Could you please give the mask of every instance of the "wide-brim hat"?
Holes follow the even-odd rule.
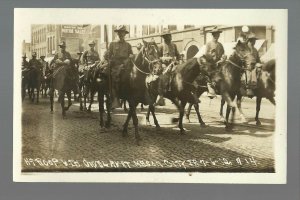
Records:
[[[122,32],[122,31],[126,33],[126,34],[130,33],[128,32],[125,25],[121,25],[117,27],[114,31],[115,32]]]
[[[247,38],[248,40],[251,39],[257,40],[258,39],[254,33],[250,33]]]
[[[77,52],[77,55],[82,55],[84,53],[82,52]]]
[[[165,30],[164,28],[161,34],[161,38],[162,37],[166,35],[171,35],[171,31],[169,29],[165,28]]]
[[[32,56],[37,56],[37,54],[38,53],[34,52],[33,51]]]
[[[21,57],[23,58],[27,58],[26,54],[25,54]]]
[[[65,41],[61,41],[63,42],[60,42],[58,46],[62,47],[66,47],[66,45]]]
[[[45,56],[43,55],[41,56],[39,57],[41,58],[45,58]]]
[[[210,33],[214,34],[217,33],[221,33],[223,32],[216,27],[214,27],[211,31],[210,29]]]
[[[88,44],[89,45],[96,45],[95,41],[91,40]]]

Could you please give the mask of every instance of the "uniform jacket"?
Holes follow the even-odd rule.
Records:
[[[218,42],[210,41],[212,42],[208,42],[206,46],[206,54],[208,54],[212,55],[212,50],[215,50],[216,58],[216,62],[220,60],[222,56],[225,52],[223,46],[220,42]]]
[[[159,56],[162,57],[176,57],[176,60],[179,60],[180,57],[176,44],[172,42],[170,44],[162,43],[159,47]]]
[[[108,52],[108,56],[109,60],[110,60],[116,64],[120,64],[124,63],[125,60],[129,58],[130,54],[133,54],[132,48],[130,44],[128,42],[124,41],[119,41],[115,42],[111,42],[109,46]]]
[[[86,64],[86,65],[90,64],[94,64],[95,62],[100,60],[98,52],[96,51],[87,50],[87,52],[86,50],[82,56],[82,63]]]

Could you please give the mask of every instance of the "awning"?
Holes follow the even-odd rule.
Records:
[[[236,46],[236,42],[230,42],[228,43],[223,43],[224,51],[225,51],[225,55],[229,56],[233,53],[234,49],[232,49]],[[206,49],[206,45],[203,45],[199,50],[197,54],[194,56],[195,58],[200,57],[205,54]],[[266,40],[262,39],[260,40],[256,40],[255,47],[259,52],[260,49],[263,45],[265,41]]]

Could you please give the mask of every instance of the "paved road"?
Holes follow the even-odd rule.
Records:
[[[257,128],[254,121],[255,109],[255,99],[243,99],[243,109],[248,121],[247,123],[241,123],[237,114],[236,125],[233,132],[226,132],[218,116],[220,98],[210,100],[204,95],[201,100],[200,110],[204,120],[207,124],[208,128],[201,128],[197,122],[195,111],[191,115],[191,123],[184,123],[187,135],[180,135],[176,125],[171,123],[173,117],[179,116],[176,109],[169,101],[165,107],[157,107],[157,115],[162,128],[158,131],[154,127],[145,125],[145,111],[139,111],[140,133],[143,140],[140,147],[135,145],[134,130],[130,122],[129,137],[124,139],[121,135],[121,130],[126,114],[120,109],[115,110],[113,114],[113,124],[110,129],[100,128],[98,117],[97,104],[94,105],[92,113],[80,112],[78,104],[74,104],[67,113],[67,119],[62,119],[60,105],[56,102],[54,113],[50,113],[48,99],[42,99],[38,105],[30,103],[26,98],[23,103],[22,122],[22,157],[22,171],[107,171],[196,171],[207,172],[211,171],[230,172],[274,172],[273,142],[274,132],[275,107],[266,100],[262,102],[261,116],[262,126]]]

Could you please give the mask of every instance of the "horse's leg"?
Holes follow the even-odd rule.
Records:
[[[222,98],[221,100],[220,113],[219,113],[221,121],[223,121],[225,124],[226,121],[223,115],[223,109],[225,104],[225,100]]]
[[[88,108],[88,112],[91,112],[91,107],[94,101],[94,99],[95,91],[91,90],[90,93],[90,103]]]
[[[274,97],[267,99],[275,106],[276,105],[276,101],[275,101]]]
[[[186,102],[182,103],[184,102],[179,103],[178,100],[174,99],[170,100],[172,101],[179,111],[179,121],[178,126],[180,130],[181,135],[182,134],[185,134],[185,130],[183,128],[182,121],[184,114],[184,107],[181,107],[184,105],[185,107]]]
[[[104,98],[102,94],[101,95],[99,91],[98,93],[98,102],[99,108],[100,120],[100,124],[101,128],[104,126],[103,115],[105,111],[104,110],[104,101],[103,97]]]
[[[122,100],[124,107],[124,112],[128,112],[128,110],[126,104],[126,100]]]
[[[84,110],[87,110],[86,103],[87,98],[89,91],[88,93],[88,88],[85,84],[83,91],[84,103]]]
[[[256,125],[259,125],[257,126],[261,125],[261,123],[259,119],[259,115],[261,104],[262,97],[257,96],[256,101],[256,116],[255,117]]]
[[[149,117],[150,119],[150,104],[147,110],[146,119],[146,125],[149,126],[151,125],[150,121]]]
[[[123,126],[122,136],[125,137],[129,136],[128,135],[128,126],[129,122],[132,117],[132,109],[130,108],[128,113],[127,116],[127,117]]]
[[[50,105],[51,113],[53,113],[53,109],[54,95],[54,89],[51,88],[49,92],[50,100]]]
[[[137,104],[136,103],[132,105],[129,106],[132,108],[130,108],[132,111],[131,110],[132,114],[133,123],[135,130],[135,134],[136,144],[139,145],[140,145],[141,138],[139,134],[138,125],[138,118],[136,112],[136,108]]]
[[[237,95],[237,107],[240,113],[241,120],[243,123],[247,122],[246,118],[245,117],[241,107],[241,103],[242,95]]]
[[[180,132],[181,134],[185,134],[185,131],[183,127],[183,120],[184,114],[184,110],[186,103],[185,101],[181,101],[180,108],[179,123]]]
[[[199,109],[199,104],[197,103],[193,105],[195,106],[194,107],[197,114],[198,120],[200,124],[201,127],[206,127],[206,125],[204,121],[202,120]]]
[[[61,105],[62,113],[63,118],[65,118],[66,114],[66,111],[64,106],[65,106],[64,98],[65,94],[65,93],[60,91],[59,94],[59,101]]]
[[[193,105],[194,104],[190,103],[189,104],[186,114],[186,118],[188,122],[189,123],[190,123],[190,119],[189,118],[191,110],[191,109]]]
[[[156,117],[155,112],[155,106],[152,104],[150,104],[148,108],[147,115],[146,119],[148,116],[147,123],[148,121],[150,125],[149,119],[150,111],[151,111],[154,121],[154,125],[155,123],[157,130],[158,128],[159,130],[160,126]]]
[[[111,124],[111,102],[110,95],[108,94],[106,94],[106,105],[107,115],[107,119],[105,123],[105,127],[108,128],[110,128]],[[103,101],[104,104],[104,96],[103,94],[101,98]],[[104,113],[104,110],[103,111]]]
[[[228,103],[227,105],[226,111],[225,122],[225,128],[228,130],[230,130],[229,117],[231,109],[231,107]]]
[[[72,104],[71,95],[71,91],[68,91],[67,94],[68,102],[68,106],[64,109],[67,111],[70,107]]]

